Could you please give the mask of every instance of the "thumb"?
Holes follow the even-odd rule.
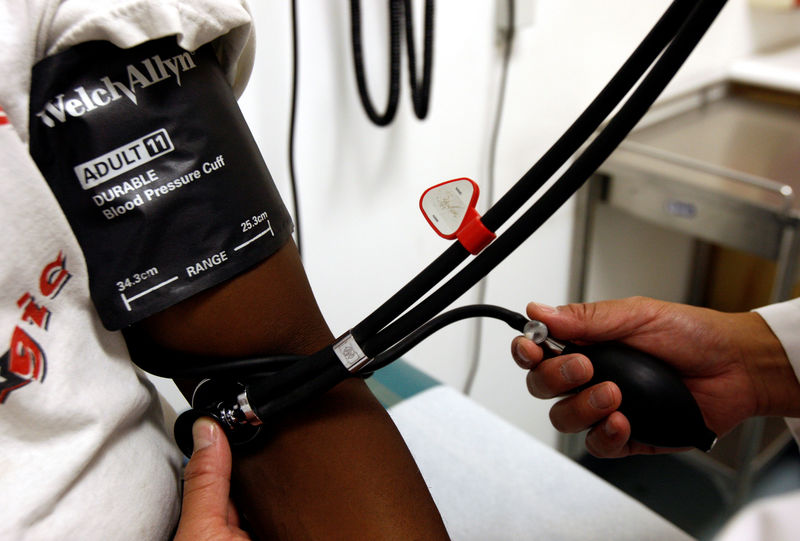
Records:
[[[231,468],[231,454],[227,439],[218,425],[210,419],[203,417],[195,422],[192,429],[194,452],[184,471],[184,492],[181,524],[194,524],[200,521],[208,525],[220,521],[227,523]]]
[[[632,335],[657,314],[665,303],[647,298],[636,297],[632,298],[591,303],[574,303],[554,308],[546,305],[531,303],[527,306],[527,313],[530,318],[544,322],[553,336],[558,339],[593,342],[623,339]]]

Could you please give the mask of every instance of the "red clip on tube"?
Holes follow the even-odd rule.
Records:
[[[475,208],[479,194],[479,186],[469,178],[459,178],[442,183],[430,188],[423,193],[420,200],[420,209],[428,222],[437,234],[446,239],[457,239],[471,254],[476,255],[495,239],[496,235],[481,222],[480,215]]]
[[[473,255],[477,255],[496,238],[496,235],[491,231],[482,223],[479,213],[474,209],[470,209],[464,223],[457,233],[457,238],[462,245]]]

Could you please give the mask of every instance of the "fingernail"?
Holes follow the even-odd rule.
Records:
[[[606,435],[613,438],[614,437],[618,434],[618,431],[608,419],[603,425],[603,429]]]
[[[610,408],[613,403],[614,397],[608,385],[603,385],[591,391],[589,399],[590,405],[596,409],[603,410]]]
[[[533,302],[535,303],[532,303],[539,311],[547,313],[554,313],[558,312],[558,309],[554,307],[545,304],[537,303]]]
[[[215,443],[218,435],[218,429],[216,424],[208,418],[200,418],[193,424],[192,431],[194,450],[195,452],[199,450],[207,447]]]
[[[587,368],[581,358],[577,357],[573,357],[565,361],[560,368],[561,373],[565,380],[570,383],[582,383],[586,380]]]
[[[530,367],[532,361],[527,355],[522,347],[521,343],[517,343],[515,347],[515,360],[519,366],[526,369]]]

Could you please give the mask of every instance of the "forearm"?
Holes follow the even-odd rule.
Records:
[[[368,538],[373,539],[446,538],[441,520],[417,468],[396,428],[361,380],[347,380],[322,397],[286,414],[282,420],[269,428],[271,434],[260,449],[248,455],[237,455],[234,464],[234,488],[239,504],[256,531],[273,538]],[[333,338],[318,309],[292,242],[266,261],[245,274],[150,318],[142,325],[157,342],[169,348],[206,355],[235,356],[256,354],[311,353],[331,343]]]
[[[384,411],[361,381],[349,380],[283,422],[277,431],[279,435],[257,454],[240,458],[237,467],[240,494],[271,499],[260,515],[260,531],[273,531],[288,539],[306,536],[310,539],[445,539],[446,533],[424,483],[402,440]]]

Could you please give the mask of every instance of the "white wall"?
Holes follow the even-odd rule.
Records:
[[[437,3],[433,93],[429,118],[422,123],[413,117],[405,69],[400,111],[393,126],[381,129],[370,124],[358,101],[351,58],[347,0],[299,0],[300,79],[296,153],[306,267],[321,307],[335,333],[341,334],[368,314],[448,246],[428,228],[416,205],[422,190],[440,181],[466,176],[485,183],[488,144],[502,52],[495,31],[495,3],[487,0],[441,0]],[[498,194],[503,192],[532,165],[599,90],[667,6],[667,0],[537,0],[532,25],[519,29],[511,63],[496,171]],[[289,201],[286,149],[289,113],[291,51],[288,2],[284,0],[251,0],[259,34],[255,72],[241,104],[285,200]],[[568,204],[489,277],[487,301],[521,311],[529,300],[553,304],[566,303],[572,208]],[[723,72],[728,61],[800,37],[799,15],[752,12],[745,0],[732,0],[670,89],[672,93]],[[515,333],[502,325],[488,321],[480,353],[481,365],[472,396],[551,445],[557,440],[546,415],[549,405],[526,395],[523,374],[509,357],[509,342]],[[472,323],[462,323],[438,334],[406,356],[411,362],[455,387],[463,386],[472,352]],[[386,2],[362,2],[369,82],[376,105],[382,109],[386,93]],[[473,291],[457,304],[476,300]],[[416,16],[420,18],[422,2],[415,0]]]

